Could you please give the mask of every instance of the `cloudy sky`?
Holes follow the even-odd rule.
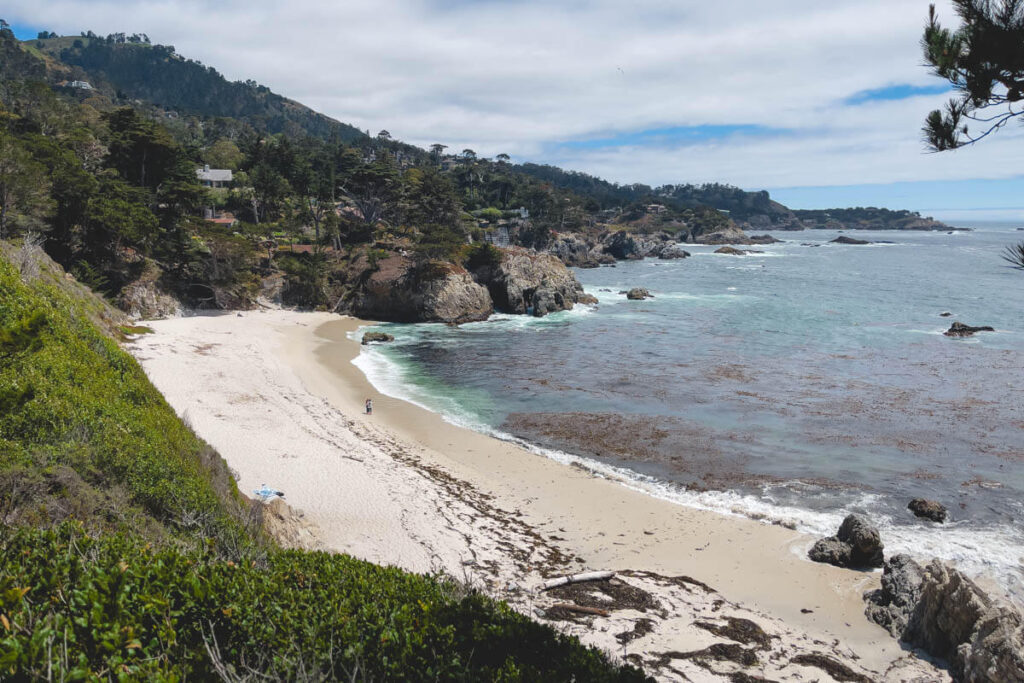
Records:
[[[728,0],[721,2],[682,0],[334,0],[133,0],[6,0],[3,13],[21,37],[43,29],[65,34],[139,32],[218,69],[230,79],[253,79],[340,120],[423,146],[436,142],[490,156],[504,152],[516,160],[550,163],[625,183],[726,182],[750,189],[769,189],[778,200],[797,208],[868,205],[911,208],[949,219],[998,218],[1024,219],[1024,181],[1016,162],[1024,148],[1024,129],[1016,125],[975,147],[939,155],[925,153],[919,134],[924,116],[948,97],[941,83],[922,66],[918,43],[928,8],[928,0]],[[954,21],[947,0],[938,1],[940,15]]]

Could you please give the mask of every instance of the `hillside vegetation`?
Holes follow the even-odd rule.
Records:
[[[605,656],[444,578],[419,576],[338,555],[280,550],[258,529],[259,509],[240,495],[222,459],[176,416],[133,359],[91,322],[105,307],[30,246],[4,247],[0,262],[0,468],[0,625],[0,677],[17,679],[130,677],[165,680],[259,675],[283,679],[508,680],[644,680],[639,671],[612,666]]]

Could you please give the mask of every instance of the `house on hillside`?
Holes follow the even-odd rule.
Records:
[[[92,90],[94,89],[89,82],[76,80],[69,83],[68,86],[75,89],[86,90]]]
[[[213,224],[228,228],[232,228],[236,225],[238,221],[233,213],[220,211],[207,207],[204,211],[204,220]]]
[[[204,168],[196,170],[197,176],[201,184],[205,187],[216,188],[220,188],[229,186],[233,179],[232,171],[228,169],[211,169],[209,165],[205,165]]]
[[[667,209],[664,205],[660,204],[650,204],[645,207],[645,212],[648,214],[654,214],[656,215],[665,213]]]

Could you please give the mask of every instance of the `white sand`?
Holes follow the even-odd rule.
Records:
[[[319,531],[319,542],[325,548],[416,571],[441,570],[470,581],[528,614],[540,615],[554,604],[573,602],[570,595],[535,594],[533,590],[545,577],[597,568],[626,572],[616,580],[648,592],[653,603],[613,610],[611,616],[548,622],[621,656],[626,655],[663,680],[720,680],[737,669],[776,680],[833,680],[820,668],[791,662],[795,655],[821,653],[872,680],[947,681],[949,676],[902,650],[890,636],[863,616],[862,591],[876,587],[879,577],[811,563],[800,556],[812,539],[779,527],[677,506],[443,421],[435,414],[378,394],[350,362],[360,350],[345,334],[361,322],[328,314],[264,311],[251,313],[188,317],[150,323],[156,334],[142,336],[129,346],[168,401],[230,463],[244,492],[264,484],[280,489]],[[693,625],[697,620],[722,625],[726,616],[750,619],[773,637],[753,667],[702,657],[662,656],[734,641]],[[625,643],[614,636],[644,625],[649,618],[653,631]],[[374,399],[374,415],[361,414],[365,397]],[[689,576],[714,590],[670,577]]]

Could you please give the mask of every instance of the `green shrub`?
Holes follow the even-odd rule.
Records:
[[[496,266],[502,263],[504,256],[503,252],[498,248],[487,242],[478,242],[467,248],[464,260],[465,265],[467,269],[472,270],[483,267]]]
[[[134,360],[88,321],[85,302],[75,299],[53,284],[40,280],[31,285],[24,284],[12,265],[0,258],[0,410],[0,472],[22,464],[42,469],[67,465],[97,488],[124,487],[132,504],[159,521],[182,531],[233,535],[237,490],[216,491],[211,484],[211,468],[225,467],[221,461],[201,458],[205,445],[179,419]]]
[[[222,670],[238,675],[254,672],[275,680],[363,680],[646,681],[637,669],[612,665],[603,654],[482,596],[445,581],[327,553],[275,551],[262,562],[227,562],[208,549],[155,549],[122,535],[93,539],[72,523],[51,531],[28,530],[0,535],[0,610],[4,631],[0,633],[0,676],[24,679],[52,678],[97,679],[112,677],[211,680]]]

